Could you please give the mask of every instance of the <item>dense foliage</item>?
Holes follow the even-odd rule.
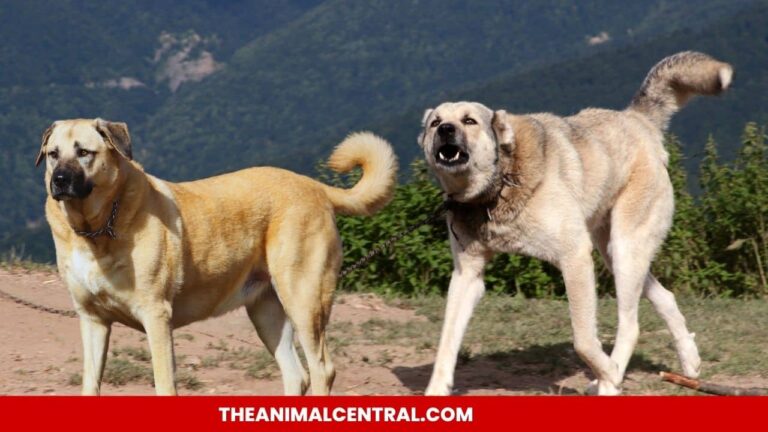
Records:
[[[708,296],[768,296],[765,273],[768,262],[768,229],[765,218],[768,213],[768,159],[765,130],[750,122],[746,127],[742,138],[740,155],[733,162],[725,163],[718,160],[713,140],[707,146],[707,155],[701,167],[701,196],[695,198],[684,188],[687,180],[679,141],[673,136],[668,137],[667,146],[670,155],[670,175],[676,192],[676,211],[673,226],[653,265],[653,272],[666,286],[678,292]],[[443,221],[423,226],[375,259],[367,266],[349,275],[340,285],[349,290],[374,290],[387,293],[418,294],[441,292],[447,289],[452,267],[446,231]],[[440,204],[441,196],[421,159],[411,164],[411,179],[399,187],[392,203],[378,215],[370,218],[340,217],[338,221],[345,248],[345,265],[350,265],[376,245],[414,223],[425,220]],[[519,293],[528,297],[555,297],[564,295],[562,279],[557,270],[550,265],[531,258],[505,254],[497,256],[488,269],[485,280],[489,290],[508,293]],[[610,275],[604,268],[596,254],[600,293],[609,295],[613,289]],[[323,179],[339,184],[348,184],[356,178],[345,180],[323,171]]]

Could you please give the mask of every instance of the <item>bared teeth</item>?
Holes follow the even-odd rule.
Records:
[[[442,162],[450,163],[459,162],[465,157],[467,156],[467,154],[457,149],[450,148],[448,151],[444,150],[437,151],[436,159]]]

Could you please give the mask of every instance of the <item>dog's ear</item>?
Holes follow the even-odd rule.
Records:
[[[504,110],[498,110],[494,112],[491,124],[496,138],[497,144],[499,147],[509,153],[511,153],[515,146],[515,140],[513,127],[509,121],[507,112]]]
[[[42,136],[41,142],[41,146],[39,152],[35,161],[35,167],[39,166],[39,165],[44,158],[46,153],[46,148],[50,137],[56,124],[55,122],[49,126],[44,132]]]
[[[99,134],[102,136],[106,143],[116,150],[122,156],[130,160],[132,159],[132,151],[130,133],[129,135],[127,124],[122,122],[111,122],[99,118],[95,120],[95,127]]]
[[[426,109],[423,115],[421,122],[421,131],[417,139],[419,145],[423,145],[423,141],[425,134],[425,129],[427,125],[427,121],[430,116],[434,110],[434,109],[430,108]]]

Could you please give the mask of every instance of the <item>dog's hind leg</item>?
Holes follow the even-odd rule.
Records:
[[[663,318],[674,338],[677,351],[684,375],[695,379],[700,371],[701,362],[694,339],[694,334],[688,332],[685,319],[677,305],[674,294],[662,286],[654,276],[649,272],[646,276],[643,287],[643,294],[651,303],[658,314]],[[608,250],[608,244],[610,240],[610,224],[596,230],[593,236],[595,243],[604,259],[606,265],[612,273],[612,260]]]
[[[614,348],[611,357],[618,364],[621,377],[623,377],[639,335],[638,311],[639,301],[646,285],[651,263],[656,252],[663,241],[671,224],[673,212],[673,194],[671,185],[665,172],[661,173],[654,171],[651,165],[638,164],[638,171],[633,174],[634,181],[629,183],[617,200],[611,212],[610,241],[607,245],[615,280],[618,311],[618,325]],[[652,287],[653,295],[657,294],[657,289]]]
[[[111,326],[110,324],[96,317],[81,314],[80,320],[80,324],[83,347],[83,362],[82,395],[99,395],[100,391],[100,386],[107,356]]]
[[[696,344],[694,340],[694,334],[689,332],[687,328],[685,319],[677,305],[674,294],[662,286],[650,272],[646,278],[643,293],[649,300],[659,315],[663,318],[674,338],[676,348],[683,372],[688,377],[695,378],[699,376],[701,362]]]
[[[623,249],[618,251],[618,257],[614,256],[614,249],[623,247],[615,242],[611,245],[611,224],[607,223],[593,232],[593,240],[608,270],[613,274],[616,281],[616,295],[619,306],[618,318],[619,322],[615,345],[611,357],[617,365],[622,379],[627,365],[635,346],[639,333],[638,319],[637,318],[639,298],[642,288],[638,288],[638,277],[642,269],[636,272],[631,268],[627,272],[626,260],[636,258],[630,255],[634,252],[629,250],[630,257],[625,253]],[[622,274],[617,276],[615,270],[617,265]],[[590,386],[596,385],[593,381]]]
[[[587,364],[596,376],[598,381],[587,392],[595,392],[600,395],[614,395],[619,393],[620,376],[617,365],[603,350],[597,332],[597,296],[595,283],[594,264],[591,255],[592,245],[584,232],[584,239],[578,243],[582,246],[561,259],[559,265],[565,282],[574,336],[574,346],[577,353]]]
[[[270,288],[252,303],[246,306],[249,317],[261,339],[269,351],[275,358],[282,375],[285,395],[303,395],[307,389],[309,378],[299,359],[293,340],[294,334],[293,328],[274,289]]]
[[[341,259],[341,250],[332,215],[325,219],[322,214],[312,214],[303,218],[296,214],[294,220],[301,226],[285,223],[280,228],[280,233],[273,234],[274,239],[267,248],[267,258],[269,270],[273,277],[273,285],[283,305],[286,314],[293,324],[307,361],[313,395],[329,395],[335,376],[335,371],[326,342],[325,330],[331,313],[333,293],[335,288]]]
[[[303,316],[297,320],[297,327],[298,337],[305,355],[309,369],[311,386],[313,395],[329,395],[336,375],[335,369],[330,357],[330,353],[328,348],[324,329],[325,325],[318,320],[311,319],[307,316]]]
[[[462,251],[455,238],[451,236],[451,246],[454,258],[454,268],[449,287],[443,325],[433,372],[425,395],[449,395],[453,386],[454,374],[457,358],[464,335],[474,309],[484,293],[485,288],[483,280],[484,267],[489,258],[482,255],[471,255]]]
[[[643,285],[655,247],[644,245],[650,239],[621,237],[613,233],[609,246],[616,288],[616,295],[618,310],[618,324],[614,347],[611,356],[612,360],[618,364],[620,377],[623,378],[627,366],[638,339],[639,333],[638,312],[639,302],[643,289]]]
[[[278,289],[282,296],[293,296],[292,300],[286,303],[286,312],[295,326],[296,331],[308,364],[311,386],[313,395],[329,395],[335,376],[335,371],[326,342],[325,330],[331,311],[331,296],[325,296],[320,293],[326,290],[330,293],[336,282],[335,271],[327,269],[328,276],[315,278],[305,277],[276,277],[277,286],[287,286],[291,288]],[[317,289],[318,284],[326,289]]]
[[[636,344],[639,333],[638,320],[637,316],[639,299],[642,292],[642,281],[650,263],[647,252],[643,252],[643,242],[649,239],[619,240],[620,234],[612,230],[610,221],[593,232],[593,240],[603,259],[607,268],[614,275],[618,308],[618,328],[615,344],[611,357],[617,364],[622,379],[627,365]]]

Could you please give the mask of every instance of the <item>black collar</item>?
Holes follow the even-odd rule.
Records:
[[[84,231],[74,230],[79,235],[90,239],[94,239],[103,235],[105,235],[112,239],[116,239],[116,234],[114,230],[114,225],[118,210],[119,200],[113,201],[112,210],[110,215],[105,225],[101,228],[95,231]]]

